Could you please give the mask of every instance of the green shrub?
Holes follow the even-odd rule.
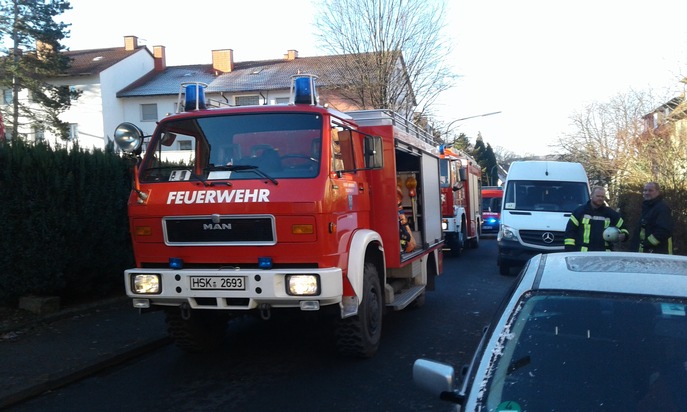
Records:
[[[126,204],[130,188],[130,181],[127,162],[110,151],[89,152],[79,149],[53,149],[46,145],[32,145],[16,142],[10,145],[0,146],[0,260],[0,304],[12,304],[23,295],[57,295],[67,300],[106,295],[122,289],[123,269],[133,266],[133,256],[128,229]]]

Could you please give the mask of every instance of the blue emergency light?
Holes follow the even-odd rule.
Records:
[[[297,104],[306,104],[317,105],[319,99],[316,88],[315,83],[317,76],[308,74],[304,74],[302,75],[295,75],[292,77],[291,96],[292,103]]]
[[[265,270],[273,268],[272,267],[272,258],[270,257],[258,257],[258,268]]]
[[[183,269],[183,259],[179,258],[177,258],[171,257],[173,258],[169,258],[169,267],[172,269],[176,269],[178,270]]]
[[[203,83],[195,82],[197,83],[193,83],[185,84],[185,95],[184,110],[187,111],[206,109],[205,94],[205,89],[207,85]]]

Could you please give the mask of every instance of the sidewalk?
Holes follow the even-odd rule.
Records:
[[[0,409],[17,403],[45,392],[71,383],[105,368],[169,343],[163,312],[154,312],[141,315],[138,310],[133,308],[129,299],[123,297],[104,301],[98,304],[67,309],[27,325],[15,331],[0,331]]]

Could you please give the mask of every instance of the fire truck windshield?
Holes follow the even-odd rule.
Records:
[[[161,182],[191,180],[210,181],[228,179],[260,179],[266,176],[276,179],[289,178],[313,178],[319,174],[322,144],[322,116],[314,113],[245,113],[181,119],[162,122],[152,139],[140,169],[141,182]]]

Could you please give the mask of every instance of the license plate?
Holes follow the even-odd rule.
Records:
[[[190,276],[190,286],[191,290],[245,290],[245,277],[241,276],[222,277],[210,276]]]

